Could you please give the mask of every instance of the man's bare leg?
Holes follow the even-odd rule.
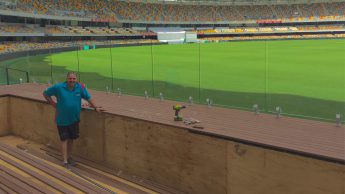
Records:
[[[66,163],[67,163],[68,155],[68,140],[63,140],[65,141],[61,141],[61,149],[63,158],[63,162]]]
[[[67,150],[68,152],[67,156],[67,160],[69,164],[69,165],[74,166],[75,166],[78,164],[71,158],[73,146],[73,139],[69,139],[67,144],[68,146]]]
[[[67,158],[71,157],[73,146],[73,139],[68,139],[67,142]]]

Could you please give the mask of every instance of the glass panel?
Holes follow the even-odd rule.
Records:
[[[7,68],[8,74],[7,74],[9,78],[8,80],[9,82],[7,83],[12,84],[16,84],[27,83],[29,81],[28,78],[28,72],[20,70],[15,69]]]
[[[27,57],[26,57],[28,52],[26,51],[19,51],[15,53],[7,53],[2,56],[3,59],[2,60],[1,67],[6,68],[16,69],[25,71],[29,70],[27,68]]]
[[[265,107],[265,69],[266,45],[265,41],[236,41],[234,42],[205,43],[201,43],[200,55],[201,57],[200,63],[201,75],[201,103],[207,103],[206,98],[214,104],[232,107],[250,109],[256,104],[262,109]]]
[[[61,45],[60,48],[57,48],[51,49],[50,56],[51,54],[52,70],[52,75],[54,85],[56,83],[63,82],[66,80],[66,76],[67,72],[78,72],[78,58],[77,53],[78,47],[78,41],[74,41],[70,40],[65,42],[65,41],[58,43]]]
[[[6,85],[7,83],[7,78],[6,69],[0,65],[0,85]]]
[[[148,96],[153,96],[152,85],[152,47],[151,40],[146,41],[142,40],[138,40],[132,41],[126,45],[120,44],[122,40],[117,40],[112,42],[115,44],[111,47],[112,58],[112,62],[114,81],[114,88],[116,92],[119,87],[121,92],[143,96],[146,90]],[[139,45],[140,42],[147,42],[143,45]]]
[[[313,117],[317,119],[321,118],[334,120],[336,112],[344,114],[344,69],[345,57],[344,52],[345,39],[321,39],[319,40],[295,40],[273,41],[268,42],[267,46],[268,50],[267,60],[268,72],[268,100],[269,110],[273,112],[277,106],[282,107],[282,112],[297,116],[302,116]]]
[[[79,62],[79,67],[80,73],[79,78],[81,82],[85,83],[88,88],[96,90],[105,91],[107,87],[110,88],[112,84],[111,73],[111,58],[109,45],[96,44],[97,42],[93,40],[85,40],[80,42],[80,45],[77,54]]]
[[[22,64],[24,63],[26,64],[24,70],[28,71],[30,76],[30,82],[47,83],[52,84],[51,69],[51,64],[50,50],[48,49],[41,49],[39,50],[32,50],[27,52],[27,55]],[[43,48],[49,48],[49,43],[47,42],[42,42],[39,44],[43,44],[45,47]],[[35,44],[33,43],[27,43],[30,44]]]
[[[165,44],[157,45],[153,46],[153,68],[154,88],[155,96],[160,98],[160,93],[162,93],[164,98],[173,99],[180,101],[188,101],[190,95],[196,103],[199,98],[199,89],[198,91],[199,83],[199,44],[195,43],[189,44]]]

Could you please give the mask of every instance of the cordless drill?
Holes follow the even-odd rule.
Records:
[[[173,108],[174,111],[175,109],[175,114],[174,121],[181,121],[184,119],[180,116],[179,115],[179,111],[187,107],[183,105],[184,106],[180,105],[174,105]]]

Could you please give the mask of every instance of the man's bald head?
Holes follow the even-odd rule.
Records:
[[[77,74],[74,72],[68,72],[66,77],[66,81],[69,87],[69,88],[73,88],[75,84],[77,81]]]

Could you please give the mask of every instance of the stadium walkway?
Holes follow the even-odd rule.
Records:
[[[202,122],[196,125],[203,126],[203,129],[195,128],[191,125],[186,125],[181,122],[174,122],[173,119],[174,112],[171,106],[181,103],[167,100],[161,101],[158,99],[146,99],[143,97],[112,94],[91,90],[90,92],[98,105],[103,106],[106,110],[105,114],[109,114],[126,116],[148,121],[187,129],[191,132],[213,136],[262,147],[305,156],[338,163],[345,163],[345,129],[344,125],[337,127],[335,123],[331,123],[318,121],[287,117],[276,118],[276,115],[264,114],[257,115],[251,112],[238,110],[215,107],[209,108],[203,105],[192,105],[181,111],[184,118],[194,118]],[[42,91],[49,86],[41,84],[22,84],[20,85],[0,86],[0,96],[14,96],[43,102]]]

